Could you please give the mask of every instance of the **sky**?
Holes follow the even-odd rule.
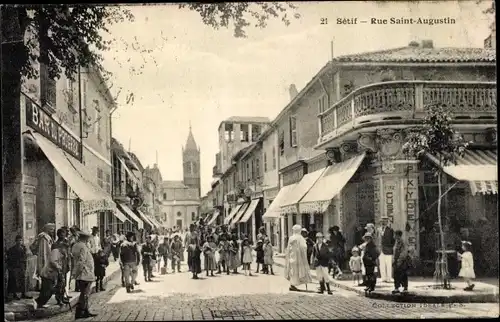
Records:
[[[135,16],[134,22],[117,23],[108,28],[114,40],[111,51],[104,53],[104,67],[113,73],[111,92],[116,94],[119,88],[123,88],[118,100],[118,109],[113,115],[113,136],[138,156],[143,166],[154,165],[158,153],[158,164],[164,180],[182,180],[182,146],[186,143],[190,122],[195,139],[201,150],[201,194],[210,190],[215,154],[219,151],[217,130],[221,121],[231,116],[264,116],[273,119],[289,102],[288,86],[295,84],[300,91],[331,57],[331,41],[334,56],[406,46],[410,41],[432,39],[435,47],[483,47],[483,41],[488,35],[489,20],[474,1],[379,2],[295,2],[301,18],[286,26],[279,20],[271,21],[265,29],[251,27],[247,29],[248,38],[234,38],[232,29],[214,29],[203,24],[198,13],[169,4],[128,7]],[[457,24],[443,25],[339,25],[336,18],[356,18],[360,19],[397,17],[454,18]],[[133,92],[134,99],[126,103],[126,94]],[[328,24],[319,24],[322,18],[327,18]]]

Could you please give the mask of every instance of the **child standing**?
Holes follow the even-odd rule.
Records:
[[[206,271],[206,275],[209,276],[209,272],[210,272],[210,276],[214,276],[214,271],[216,267],[215,256],[216,249],[216,245],[214,241],[212,236],[208,236],[206,241],[203,245],[204,262],[204,266]]]
[[[258,240],[257,245],[255,248],[256,254],[256,260],[257,266],[256,273],[259,273],[259,269],[261,264],[262,264],[262,272],[265,273],[266,273],[266,271],[264,263],[264,253],[263,242],[262,240]]]
[[[101,291],[105,291],[104,287],[103,286],[103,280],[106,274],[106,268],[109,264],[109,255],[106,251],[105,253],[104,250],[100,249],[96,255],[94,259],[95,259],[94,264],[94,271],[96,278],[96,282],[95,291],[97,292]]]
[[[233,271],[233,274],[238,274],[237,270],[238,268],[241,264],[239,247],[237,237],[234,233],[231,238],[233,239],[229,242],[230,266],[230,267]]]
[[[242,257],[243,269],[246,275],[252,276],[250,269],[251,269],[250,266],[253,260],[252,255],[252,248],[250,245],[248,238],[245,238],[242,243]]]
[[[9,295],[13,295],[13,299],[17,300],[20,299],[17,293],[20,292],[23,299],[31,299],[31,297],[27,296],[25,292],[26,290],[25,280],[27,263],[27,249],[23,242],[22,236],[17,235],[15,239],[15,245],[7,250],[6,266],[8,270],[8,284],[7,288]]]
[[[163,243],[159,244],[158,249],[158,256],[159,254],[158,261],[158,270],[161,271],[161,260],[163,257],[163,266],[165,275],[167,273],[166,268],[167,268],[168,258],[170,254],[170,239],[167,237],[165,237]]]
[[[469,241],[462,241],[462,248],[463,252],[462,254],[458,253],[458,258],[461,262],[461,268],[459,274],[459,276],[464,278],[468,286],[463,289],[466,291],[472,291],[475,285],[470,281],[475,278],[474,265],[473,256],[470,250],[472,245]]]
[[[199,245],[199,241],[197,236],[193,237],[192,237],[189,243],[188,250],[188,254],[190,254],[188,258],[188,263],[191,268],[192,276],[193,279],[199,279],[198,274],[202,273],[201,272],[201,249]]]
[[[355,247],[352,250],[352,255],[349,262],[349,266],[351,271],[354,285],[358,285],[360,280],[362,267],[362,260],[360,254],[359,248]]]
[[[273,253],[274,251],[269,239],[267,236],[264,240],[264,263],[265,273],[268,274],[270,269],[271,275],[274,275],[273,269],[272,265],[274,264],[273,259]]]
[[[222,235],[221,237],[220,235],[219,248],[219,255],[218,270],[218,274],[222,274],[222,271],[227,273],[228,276],[230,274],[229,267],[229,243],[226,239],[226,235]]]

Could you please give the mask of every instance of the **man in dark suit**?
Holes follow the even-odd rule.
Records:
[[[317,293],[323,294],[326,288],[328,294],[332,294],[330,287],[329,280],[328,268],[329,262],[332,256],[328,246],[324,242],[323,234],[319,232],[316,235],[316,244],[314,245],[313,252],[314,268],[315,266],[317,278],[320,283],[320,289]]]
[[[381,252],[379,257],[380,269],[380,273],[382,281],[388,283],[392,283],[392,272],[393,250],[395,242],[394,236],[394,232],[389,223],[388,217],[381,217],[381,227],[379,228],[380,244],[379,248]]]

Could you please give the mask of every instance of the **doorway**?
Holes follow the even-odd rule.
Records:
[[[176,227],[179,229],[183,229],[182,223],[183,225],[182,219],[177,219],[176,223]]]

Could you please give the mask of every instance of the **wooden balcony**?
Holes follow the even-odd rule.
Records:
[[[453,118],[457,120],[472,119],[496,119],[497,107],[496,82],[461,82],[429,81],[390,81],[392,82],[377,83],[362,87],[354,91],[333,105],[329,109],[318,115],[320,136],[318,140],[318,147],[346,132],[366,124],[383,125],[389,121],[420,119],[424,116],[429,106],[437,104],[450,111]]]

